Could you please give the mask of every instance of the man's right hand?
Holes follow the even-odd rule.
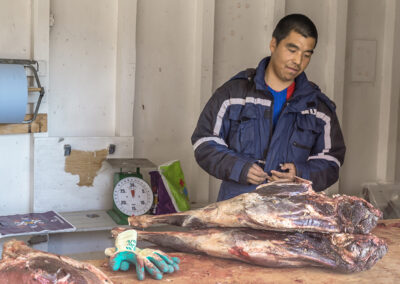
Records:
[[[269,176],[261,167],[256,164],[253,164],[249,169],[247,176],[247,182],[249,182],[251,184],[258,185],[264,182]]]

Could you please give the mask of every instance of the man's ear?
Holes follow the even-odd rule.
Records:
[[[272,38],[270,42],[270,47],[269,45],[271,53],[272,54],[274,52],[277,46],[277,42],[276,38],[272,37]]]

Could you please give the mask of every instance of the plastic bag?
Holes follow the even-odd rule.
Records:
[[[156,215],[185,211],[190,209],[190,204],[183,172],[179,161],[175,160],[159,166],[157,171],[150,172],[152,190],[155,194],[155,201],[152,213]]]

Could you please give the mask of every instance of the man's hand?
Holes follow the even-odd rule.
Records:
[[[270,182],[275,181],[294,181],[296,174],[296,168],[294,164],[292,163],[285,163],[280,165],[282,170],[286,171],[287,170],[289,171],[285,172],[281,172],[273,170],[271,170],[271,176],[267,178]]]
[[[158,280],[162,279],[163,273],[171,273],[179,270],[178,262],[180,262],[179,258],[175,257],[170,257],[162,251],[150,249],[145,249],[141,250],[137,247],[134,251],[127,251],[116,253],[111,256],[109,261],[111,269],[114,271],[122,270],[125,271],[129,269],[130,264],[134,264],[136,267],[137,276],[138,280],[143,280],[145,277],[145,270],[154,278]]]
[[[247,182],[249,182],[251,184],[258,185],[262,183],[268,178],[269,178],[268,174],[259,166],[257,164],[253,164],[249,169],[247,176]]]

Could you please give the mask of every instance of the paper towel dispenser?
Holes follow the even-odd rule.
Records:
[[[0,59],[0,108],[1,112],[0,119],[0,123],[31,123],[36,119],[42,99],[45,93],[44,89],[41,85],[38,74],[39,68],[38,62],[34,60],[10,59]],[[27,97],[27,93],[38,92],[39,95],[33,115],[30,120],[24,120],[26,111]],[[28,86],[26,69],[29,69],[32,73],[37,87]]]

